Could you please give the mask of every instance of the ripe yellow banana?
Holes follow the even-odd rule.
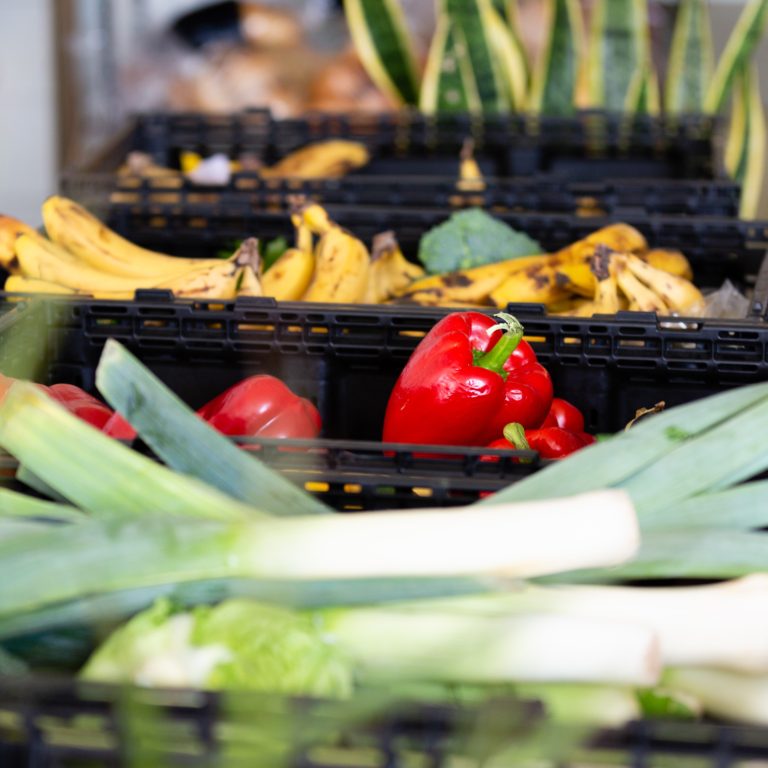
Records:
[[[617,281],[620,288],[629,301],[629,308],[634,311],[655,312],[660,315],[667,315],[670,311],[669,307],[661,296],[638,279],[628,267],[628,255],[622,254],[616,258]]]
[[[508,303],[537,303],[548,305],[561,300],[570,295],[570,291],[559,285],[556,276],[556,266],[550,263],[543,263],[515,272],[508,277],[495,289],[490,294],[490,298],[496,306],[504,308]]]
[[[312,234],[320,236],[326,233],[331,229],[338,226],[330,218],[325,208],[317,203],[306,202],[301,196],[293,197],[292,210],[292,221],[297,229],[297,241],[301,241],[298,247],[306,248],[307,232],[301,229],[302,225]]]
[[[626,265],[633,275],[650,287],[665,303],[672,311],[683,313],[700,311],[704,304],[703,296],[693,283],[684,278],[673,275],[656,268],[629,253],[626,257]]]
[[[393,231],[388,231],[375,235],[372,243],[371,262],[367,290],[363,302],[373,304],[382,303],[405,291],[418,278],[424,274],[423,268],[418,265],[408,261],[403,255]]]
[[[459,298],[482,302],[487,300],[490,292],[512,274],[531,268],[552,263],[552,255],[538,255],[505,260],[443,274],[426,276],[410,284],[407,288],[408,293],[430,290],[437,288],[443,289],[449,286]]]
[[[93,268],[118,276],[134,278],[170,278],[200,267],[213,266],[220,259],[196,259],[171,256],[142,248],[120,236],[82,206],[68,198],[55,195],[44,201],[42,208],[42,218],[49,238],[78,257]]]
[[[339,227],[335,225],[318,240],[315,252],[315,272],[302,300],[311,302],[354,303],[362,301],[366,293],[370,264],[370,257],[364,243]]]
[[[132,278],[113,275],[94,269],[55,243],[36,232],[20,236],[16,242],[16,251],[23,276],[58,284],[84,294],[107,298],[132,298],[135,290],[156,288],[171,291],[179,298],[206,298],[231,299],[235,297],[242,270],[249,258],[239,252],[228,260],[217,260],[215,264],[208,266],[204,265],[171,278]]]
[[[261,284],[263,291],[263,295],[273,297],[279,301],[292,301],[299,300],[307,289],[312,279],[315,269],[315,258],[312,250],[306,251],[299,248],[288,248],[261,277]]]
[[[285,177],[304,178],[338,178],[368,163],[370,156],[366,146],[359,142],[344,140],[328,140],[313,143],[292,152],[272,166],[262,168],[259,172],[262,177],[267,178]]]
[[[675,275],[689,280],[693,280],[693,272],[690,263],[683,253],[677,250],[665,249],[651,249],[646,253],[641,255],[642,259],[655,268],[660,269],[670,274]]]
[[[15,242],[18,236],[28,233],[34,233],[35,231],[32,227],[13,217],[5,215],[0,215],[0,266],[11,274],[18,274],[19,267],[15,251]]]
[[[557,266],[555,278],[559,285],[570,292],[584,297],[593,298],[596,291],[597,281],[588,261],[569,261]]]
[[[4,286],[4,291],[9,292],[40,294],[73,295],[78,292],[73,289],[54,283],[48,281],[24,277],[20,275],[10,275],[6,280]]]
[[[586,237],[558,251],[556,255],[560,257],[564,262],[573,261],[588,261],[593,255],[595,246],[599,244],[605,245],[615,251],[621,252],[642,253],[648,250],[647,242],[644,236],[635,228],[624,223],[614,223],[591,233]]]

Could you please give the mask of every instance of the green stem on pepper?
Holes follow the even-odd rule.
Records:
[[[523,325],[513,316],[507,313],[501,312],[493,316],[499,318],[501,322],[489,328],[487,332],[492,333],[496,330],[504,331],[503,335],[491,350],[477,357],[473,364],[505,376],[504,365],[522,340],[524,333]]]
[[[530,450],[530,446],[526,438],[524,429],[520,423],[510,423],[505,426],[503,430],[503,435],[506,440],[512,444],[515,449],[522,450]]]

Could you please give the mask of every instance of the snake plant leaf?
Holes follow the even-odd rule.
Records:
[[[419,90],[416,60],[402,9],[398,0],[344,0],[344,10],[350,35],[361,62],[371,79],[382,91],[394,99],[396,103],[413,105],[417,103]]]
[[[725,152],[725,167],[730,176],[741,185],[741,192],[739,214],[741,218],[752,219],[757,216],[762,191],[766,162],[767,127],[765,113],[761,98],[758,71],[754,64],[743,66],[733,82],[734,94],[731,118]]]
[[[459,57],[467,60],[473,77],[483,113],[488,114],[497,114],[509,111],[509,100],[507,96],[507,89],[495,51],[489,24],[489,19],[493,11],[491,0],[442,0],[442,12],[448,16],[452,23],[455,36],[463,37],[458,49]]]
[[[714,54],[710,20],[707,0],[682,0],[676,16],[665,84],[664,105],[667,114],[700,114],[703,110],[706,92],[712,79],[714,68]]]
[[[633,79],[638,71],[642,72],[650,59],[650,47],[647,0],[597,0],[593,7],[589,36],[587,73],[589,106],[610,111],[620,112],[624,110]]]
[[[658,116],[661,111],[661,100],[658,76],[652,63],[649,59],[645,64],[636,71],[630,83],[624,110],[626,114]]]
[[[466,55],[466,41],[461,29],[456,26],[448,16],[442,15],[438,17],[436,29],[432,40],[421,87],[419,107],[423,113],[431,115],[443,113],[468,113],[477,114],[482,111],[482,105],[470,63]]]
[[[547,42],[533,75],[530,104],[531,111],[554,115],[568,115],[575,111],[576,90],[580,81],[580,72],[583,65],[584,37],[585,33],[579,0],[547,0],[546,9],[548,24]]]
[[[725,105],[732,89],[735,78],[745,62],[749,61],[762,37],[768,17],[768,0],[748,0],[729,38],[725,48],[719,59],[705,97],[704,111],[711,114],[719,113]]]
[[[528,93],[528,68],[525,50],[509,25],[495,7],[489,4],[485,11],[485,19],[493,48],[506,89],[506,95],[512,108],[520,110],[525,109]]]
[[[728,131],[724,152],[724,167],[729,176],[735,180],[741,180],[744,175],[748,134],[749,83],[746,70],[743,66],[735,75],[732,86],[733,94]]]

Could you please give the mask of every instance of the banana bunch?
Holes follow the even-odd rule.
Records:
[[[593,299],[580,298],[570,307],[564,306],[559,309],[560,314],[579,316],[590,316],[596,314],[613,314],[620,310],[655,312],[660,315],[678,315],[695,316],[701,313],[704,303],[703,295],[688,278],[657,267],[635,254],[614,251],[600,244],[596,249],[589,266],[595,281]]]
[[[424,274],[423,269],[405,259],[393,232],[389,231],[375,236],[370,254],[364,242],[347,231],[331,220],[326,210],[317,203],[308,203],[301,195],[292,199],[292,222],[296,231],[295,245],[284,252],[260,278],[263,294],[281,301],[307,301],[325,303],[384,303]]]
[[[172,256],[142,248],[121,237],[79,204],[63,196],[51,196],[42,205],[42,215],[47,237],[29,227],[19,227],[6,217],[0,219],[0,230],[6,234],[0,236],[0,263],[10,274],[3,288],[9,292],[87,295],[95,298],[121,300],[132,299],[137,289],[170,290],[176,298],[232,300],[240,293],[260,295],[258,243],[254,238],[246,240],[237,252],[227,259],[194,259]],[[8,232],[17,234],[8,248]]]

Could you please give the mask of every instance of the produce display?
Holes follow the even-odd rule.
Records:
[[[178,298],[232,299],[239,295],[270,296],[278,300],[341,303],[406,303],[451,307],[505,307],[510,303],[543,303],[550,313],[583,316],[627,310],[653,311],[661,315],[701,315],[705,309],[704,296],[693,283],[690,263],[680,251],[651,248],[640,232],[625,223],[611,224],[555,253],[544,254],[536,241],[512,229],[478,208],[459,211],[422,237],[416,262],[405,258],[392,231],[375,236],[371,247],[331,220],[324,207],[297,198],[292,215],[296,242],[266,265],[257,238],[249,238],[227,259],[191,259],[166,255],[142,248],[118,235],[72,199],[52,195],[42,206],[42,215],[47,237],[11,217],[0,217],[0,263],[9,274],[4,286],[6,292],[82,295],[119,300],[131,299],[137,289],[165,289]]]
[[[55,639],[86,616],[92,625],[112,629],[105,641],[93,636],[88,659],[75,664],[82,679],[151,686],[268,691],[353,701],[360,687],[432,686],[432,695],[449,700],[458,686],[469,686],[481,698],[501,689],[550,702],[553,717],[605,726],[646,715],[711,716],[740,722],[767,723],[761,695],[766,674],[764,557],[765,481],[758,478],[768,465],[761,436],[768,419],[768,384],[741,387],[648,416],[628,429],[561,459],[468,508],[353,515],[335,513],[234,444],[182,402],[114,339],[107,342],[95,379],[99,393],[164,462],[159,463],[94,428],[36,385],[12,381],[0,404],[0,445],[61,499],[56,502],[1,488],[0,578],[15,587],[0,594],[0,638],[22,668],[36,669],[19,639],[32,632]],[[579,427],[578,412],[550,398],[546,422]],[[702,586],[685,584],[691,578],[718,582]]]

